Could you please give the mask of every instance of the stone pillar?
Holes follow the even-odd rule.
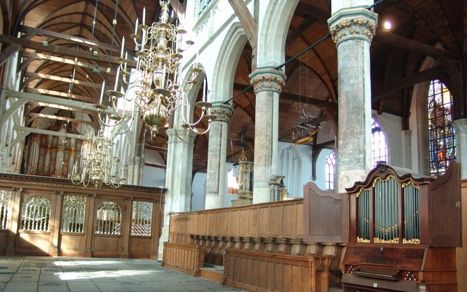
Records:
[[[168,136],[167,168],[166,171],[166,185],[167,191],[165,194],[164,212],[162,218],[163,222],[159,244],[158,260],[162,260],[163,252],[163,243],[168,241],[169,236],[170,212],[179,212],[190,211],[192,187],[192,175],[193,149],[195,134],[189,130],[184,128],[177,128],[175,129],[168,129],[166,132]]]
[[[456,154],[457,160],[460,164],[461,172],[461,179],[467,179],[467,117],[462,119],[458,119],[454,121],[456,140]]]
[[[285,84],[286,77],[283,72],[274,68],[262,68],[256,70],[249,76],[255,92],[256,96],[255,125],[254,169],[253,203],[271,202],[269,180],[272,175],[277,175],[278,151],[278,131],[279,109],[279,96]]]
[[[233,111],[230,105],[222,103],[213,103],[209,113],[217,118],[211,122],[209,134],[208,159],[207,168],[206,190],[205,205],[205,209],[222,208],[224,204],[224,195],[227,189],[226,182],[226,159],[227,145],[228,123]]]
[[[370,44],[376,28],[377,14],[361,7],[355,8],[345,8],[338,11],[328,20],[331,35],[337,47],[338,59],[338,110],[339,116],[338,120],[337,173],[337,184],[336,188],[338,192],[344,192],[346,188],[352,186],[354,182],[364,180],[371,166],[371,87],[370,64]]]
[[[463,226],[462,239],[462,246],[456,249],[457,281],[458,283],[458,291],[465,291],[467,288],[467,279],[464,277],[467,272],[467,234],[466,230],[467,222],[467,118],[454,120],[456,139],[456,154],[457,160],[460,164],[461,186],[461,226]]]

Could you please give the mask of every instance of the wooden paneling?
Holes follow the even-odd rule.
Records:
[[[64,233],[65,234],[61,234],[60,255],[67,256],[84,256],[85,245],[85,241],[86,237],[84,234],[80,234]]]
[[[185,213],[175,213],[171,215],[170,228],[170,242],[184,244],[192,242],[191,235],[217,236],[265,237],[286,238],[302,238],[303,230],[303,199],[293,200],[229,208],[218,209]]]
[[[162,266],[167,267],[175,268],[175,269],[195,275],[199,275],[200,269],[204,264],[204,249],[202,246],[191,244],[175,244],[166,242],[164,245],[164,249]]]
[[[130,237],[129,247],[130,245],[129,253],[129,257],[132,258],[151,258],[153,253],[152,249],[153,243],[153,238],[149,237]]]
[[[225,283],[228,285],[252,291],[311,291],[324,292],[329,290],[327,284],[320,283],[320,278],[316,273],[320,273],[317,268],[322,259],[309,256],[298,256],[234,249],[227,249],[225,258],[227,263],[224,268],[225,278]]]
[[[94,238],[94,245],[93,256],[98,257],[120,257],[121,245],[121,243],[120,236],[107,236],[95,235]]]
[[[349,198],[347,194],[336,193],[332,191],[321,191],[314,183],[310,182],[304,186],[304,235],[303,240],[308,243],[323,242],[345,243],[348,242],[349,226]]]
[[[119,257],[157,258],[158,244],[161,226],[162,194],[160,188],[155,188],[123,185],[118,189],[103,186],[98,189],[92,188],[85,188],[80,185],[73,185],[69,180],[56,178],[8,174],[0,173],[0,189],[7,190],[12,190],[12,197],[8,205],[7,230],[0,231],[0,254],[12,256],[17,254],[26,255],[47,255],[86,256]],[[23,203],[32,196],[40,196],[48,199],[50,203],[50,213],[47,231],[27,231],[21,230],[21,208]],[[83,234],[61,232],[63,197],[67,195],[86,196],[85,219]],[[112,201],[120,204],[122,215],[120,236],[95,235],[95,214],[99,205],[102,201]],[[145,201],[153,203],[153,219],[150,237],[142,238],[130,237],[132,201]]]

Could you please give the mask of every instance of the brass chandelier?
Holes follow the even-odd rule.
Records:
[[[123,37],[120,58],[120,65],[117,70],[114,89],[105,92],[109,96],[113,111],[112,119],[118,122],[130,119],[135,119],[134,115],[138,113],[142,115],[144,121],[151,131],[152,135],[156,134],[161,128],[168,127],[170,118],[177,108],[181,108],[181,114],[183,126],[199,134],[206,133],[209,129],[209,122],[215,118],[208,113],[211,104],[205,100],[195,103],[201,110],[200,116],[194,123],[191,118],[192,110],[191,103],[187,98],[181,85],[181,61],[183,56],[182,39],[186,31],[181,25],[177,26],[169,22],[169,1],[160,1],[161,11],[159,22],[153,23],[149,26],[145,24],[145,8],[143,11],[142,24],[136,18],[135,31],[131,36],[136,46],[136,67],[132,69],[128,65],[130,61],[128,54],[124,52],[124,44],[125,40]],[[201,71],[196,64],[185,84],[189,86],[194,84]],[[201,130],[195,127],[204,120],[208,122],[207,128]],[[123,105],[128,103],[136,107],[136,111],[125,110]],[[127,87],[126,94],[122,88],[118,89],[120,74],[122,74],[123,87]],[[188,46],[194,43],[187,41]]]
[[[125,179],[123,172],[124,168],[118,156],[113,156],[114,144],[111,139],[104,134],[104,131],[99,131],[98,135],[89,140],[91,141],[89,149],[83,149],[81,162],[76,162],[72,168],[71,177],[70,177],[73,184],[82,184],[85,186],[92,185],[98,188],[103,184],[116,188],[120,187]],[[118,153],[118,144],[115,152]]]

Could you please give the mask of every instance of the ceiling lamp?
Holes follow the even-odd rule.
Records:
[[[170,118],[176,108],[183,107],[182,114],[184,125],[191,130],[198,133],[205,133],[209,128],[209,122],[214,118],[207,113],[211,104],[205,101],[195,104],[201,108],[200,118],[193,122],[191,118],[192,110],[191,104],[185,95],[181,83],[181,62],[183,49],[181,48],[182,36],[186,31],[181,27],[169,23],[169,1],[160,1],[161,11],[159,22],[153,23],[149,26],[145,24],[145,8],[143,12],[142,22],[140,25],[137,18],[134,32],[131,36],[136,46],[136,67],[130,70],[128,54],[123,52],[125,39],[123,37],[120,57],[121,61],[116,73],[114,89],[106,92],[110,99],[114,112],[113,119],[119,121],[132,117],[131,113],[122,109],[122,104],[129,102],[137,105],[138,111],[142,116],[145,123],[150,129],[153,136],[163,127],[168,127]],[[196,65],[186,84],[193,85],[201,71]],[[125,95],[122,89],[118,90],[119,76],[121,72],[123,76],[122,80],[127,87]],[[208,127],[204,130],[200,130],[195,126],[204,120],[208,120]]]
[[[123,175],[123,168],[119,158],[117,156],[113,156],[114,145],[111,138],[105,137],[104,132],[100,130],[99,134],[88,141],[89,148],[84,149],[80,163],[76,162],[72,169],[71,178],[72,184],[82,184],[85,186],[92,185],[98,188],[104,184],[116,188],[120,187],[125,178]],[[118,144],[116,148],[116,153],[118,153]]]

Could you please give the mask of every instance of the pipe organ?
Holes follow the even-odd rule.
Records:
[[[456,291],[456,247],[460,246],[461,233],[460,218],[460,190],[458,165],[454,163],[445,175],[437,178],[427,177],[417,178],[409,174],[402,174],[387,165],[379,165],[371,171],[364,182],[359,182],[347,190],[349,198],[349,240],[344,258],[345,267],[342,282],[346,291]]]
[[[27,145],[25,147],[25,160],[23,170],[24,174],[58,177],[65,178],[69,177],[69,174],[75,161],[80,160],[83,145],[83,141],[72,138],[51,136],[36,134],[30,134]]]

